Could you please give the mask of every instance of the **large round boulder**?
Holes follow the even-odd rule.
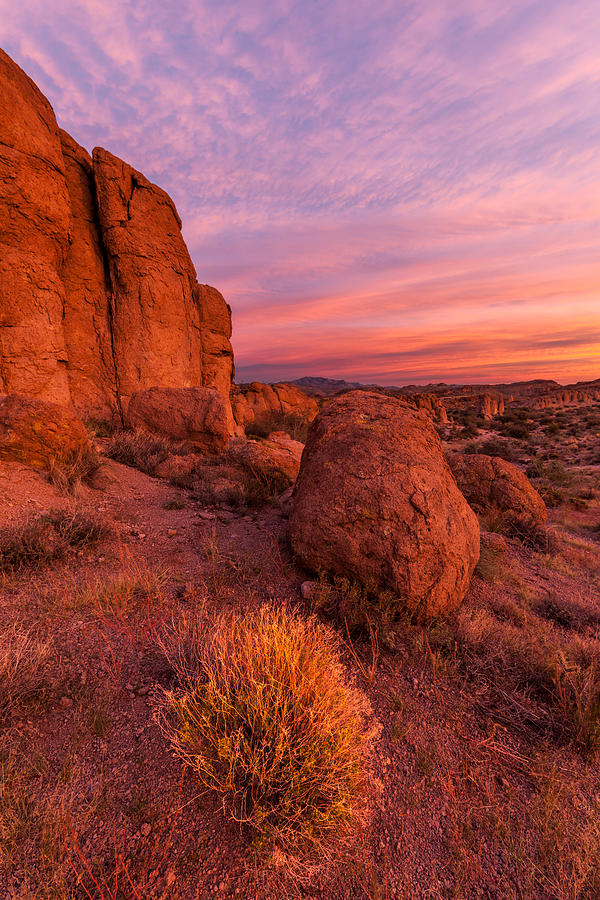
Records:
[[[23,396],[13,395],[0,395],[0,459],[18,461],[35,468],[50,468],[51,465],[70,463],[79,457],[92,453],[87,432],[82,422],[70,407]]]
[[[547,510],[543,499],[533,487],[524,473],[514,465],[499,457],[493,457],[481,454],[470,454],[448,453],[447,459],[459,487],[471,507],[477,512],[484,515],[492,509],[500,510],[515,519],[528,522],[541,528],[545,527],[547,516]]]
[[[127,410],[126,422],[129,427],[142,429],[165,436],[173,440],[189,442],[201,451],[217,454],[223,452],[229,443],[228,410],[224,397],[214,388],[201,387],[175,388],[154,387],[133,394]]]
[[[319,414],[311,426],[296,484],[288,528],[289,541],[296,558],[309,570],[347,577],[364,584],[369,590],[393,592],[402,608],[420,617],[428,617],[456,609],[463,600],[479,555],[479,526],[475,515],[461,494],[443,456],[441,443],[429,416],[398,399],[371,392],[354,391],[332,400]]]

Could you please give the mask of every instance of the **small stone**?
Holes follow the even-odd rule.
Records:
[[[141,825],[141,826],[140,830],[143,837],[148,837],[151,831],[151,825],[146,822]]]
[[[176,536],[177,534],[177,530],[172,528],[170,528],[169,530],[168,528],[167,535],[170,537]]]
[[[73,704],[73,699],[66,695],[61,697],[59,702],[62,709],[68,709],[72,708]]]
[[[300,589],[302,598],[305,600],[310,600],[314,596],[316,587],[316,582],[312,581],[304,581],[301,585]]]

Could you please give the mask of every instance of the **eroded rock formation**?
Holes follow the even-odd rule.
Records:
[[[498,393],[486,392],[480,396],[477,412],[486,420],[491,420],[498,415],[502,415],[505,411],[505,404],[504,397]]]
[[[448,417],[446,409],[442,401],[434,393],[420,393],[414,394],[399,395],[399,399],[402,399],[414,406],[419,410],[427,412],[435,422],[441,425],[448,424]]]
[[[217,289],[198,284],[194,267],[181,234],[181,222],[170,196],[127,164],[99,147],[91,156],[57,125],[52,108],[36,86],[4,52],[0,51],[0,360],[0,391],[74,405],[82,417],[122,420],[132,394],[150,387],[180,388],[210,386],[219,391],[226,405],[229,430],[234,430],[228,395],[233,371],[230,310]]]

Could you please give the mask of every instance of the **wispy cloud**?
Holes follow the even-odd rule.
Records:
[[[562,378],[598,376],[600,303],[600,116],[600,21],[593,0],[492,0],[488,3],[403,0],[270,0],[181,0],[168,4],[155,0],[0,0],[0,43],[36,81],[54,104],[60,123],[86,146],[106,145],[167,189],[176,201],[200,279],[214,283],[227,295],[234,311],[234,346],[241,375],[281,378],[310,373],[397,380],[484,379],[540,372]]]

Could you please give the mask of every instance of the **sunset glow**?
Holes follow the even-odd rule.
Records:
[[[387,384],[444,382],[500,382],[541,377],[565,382],[600,377],[600,17],[592,0],[475,3],[470,0],[416,2],[247,2],[82,0],[53,2],[0,0],[0,45],[26,70],[52,102],[60,124],[88,149],[105,145],[173,195],[200,281],[216,285],[232,306],[237,379],[270,381],[316,375]]]

